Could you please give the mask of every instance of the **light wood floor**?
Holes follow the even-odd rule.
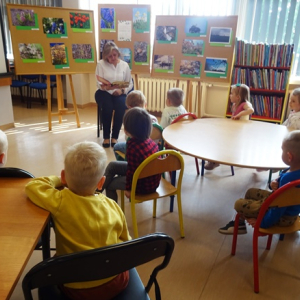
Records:
[[[287,236],[283,242],[274,237],[271,251],[264,250],[266,240],[262,237],[259,244],[260,266],[260,295],[253,293],[253,286],[251,236],[252,230],[248,228],[248,234],[239,236],[236,256],[232,257],[230,253],[232,237],[218,234],[217,229],[227,223],[233,216],[233,203],[237,198],[242,197],[248,187],[266,187],[268,172],[258,173],[254,170],[249,169],[235,168],[235,176],[231,176],[230,167],[222,166],[212,171],[207,171],[202,178],[196,175],[194,159],[184,155],[185,165],[182,195],[184,224],[186,238],[180,239],[177,210],[176,206],[173,213],[169,213],[169,199],[163,199],[158,202],[157,219],[151,217],[152,203],[145,203],[138,206],[138,226],[140,236],[152,232],[164,232],[172,236],[175,241],[175,249],[169,266],[159,274],[158,279],[161,287],[162,299],[168,300],[227,299],[300,299],[300,260],[299,249],[300,239],[298,233]],[[91,107],[79,110],[81,124],[81,128],[76,128],[75,116],[67,116],[63,118],[63,123],[59,125],[56,118],[53,123],[53,131],[48,132],[47,113],[46,108],[34,103],[30,110],[16,101],[14,105],[15,128],[7,131],[9,146],[7,166],[24,168],[36,176],[51,175],[59,175],[63,165],[64,154],[67,146],[77,142],[87,140],[102,143],[102,138],[96,138],[96,107]],[[154,264],[150,263],[137,268],[144,283],[149,278],[149,271]],[[24,273],[41,260],[41,252],[35,250],[26,268]],[[10,299],[16,300],[23,299],[21,288],[21,279]],[[130,232],[132,232],[130,206],[126,203],[126,215]],[[114,159],[112,148],[106,150],[110,160]],[[124,140],[124,134],[122,130],[120,140]],[[150,294],[154,300],[153,288]]]

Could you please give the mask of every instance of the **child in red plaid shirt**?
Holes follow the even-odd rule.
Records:
[[[124,130],[126,135],[131,138],[127,142],[127,146],[126,155],[127,161],[114,161],[109,163],[105,171],[106,180],[102,188],[106,190],[106,196],[116,201],[116,203],[118,198],[117,194],[117,190],[125,190],[125,194],[128,198],[130,194],[133,175],[138,166],[149,156],[158,151],[158,145],[152,140],[150,138],[152,127],[152,123],[150,115],[143,108],[136,107],[127,111],[124,117]],[[138,180],[136,191],[139,194],[145,194],[154,192],[159,184],[161,176],[158,174]]]

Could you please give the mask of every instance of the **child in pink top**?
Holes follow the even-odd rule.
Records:
[[[250,98],[250,91],[248,86],[244,84],[236,84],[231,86],[230,99],[230,100],[232,104],[231,111],[232,111],[232,115],[231,119],[234,120],[249,120],[249,116],[254,112],[254,110],[251,103],[249,102]],[[220,165],[220,164],[209,161],[205,164],[204,168],[207,170],[212,170]]]
[[[231,86],[230,99],[230,100],[232,104],[231,111],[232,109],[232,117],[230,117],[234,120],[249,120],[249,116],[254,112],[254,110],[251,103],[249,102],[250,98],[250,91],[248,86],[244,84],[236,84]]]

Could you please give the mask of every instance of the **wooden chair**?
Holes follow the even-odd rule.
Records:
[[[290,226],[286,227],[282,227],[275,225],[269,228],[265,229],[260,227],[262,221],[266,213],[269,208],[280,207],[285,207],[289,206],[300,205],[300,180],[296,180],[286,184],[275,191],[265,200],[259,212],[256,223],[254,227],[253,236],[253,260],[254,282],[254,292],[259,293],[259,283],[258,260],[258,237],[263,236],[268,236],[266,250],[270,250],[273,234],[279,234],[283,237],[284,234],[292,233],[300,230],[300,220],[299,216],[294,224]],[[238,233],[239,214],[237,214],[235,220],[235,224],[233,237],[231,254],[235,256]]]
[[[181,200],[181,187],[184,168],[184,162],[180,153],[174,150],[164,150],[153,154],[143,161],[136,170],[133,176],[130,200],[134,235],[136,239],[138,236],[138,232],[135,205],[146,201],[153,200],[153,218],[156,218],[156,206],[158,198],[168,197],[172,195],[177,195],[178,215],[179,216],[180,232],[182,238],[184,237],[184,233]],[[139,179],[162,173],[176,170],[180,170],[177,185],[176,187],[162,177],[159,186],[155,192],[150,194],[136,194],[136,188],[138,179]],[[124,191],[121,191],[121,208],[125,213],[124,198]]]
[[[174,247],[174,241],[171,237],[161,233],[155,233],[140,238],[109,246],[65,255],[54,257],[40,263],[33,267],[25,276],[22,282],[22,287],[25,300],[33,300],[32,294],[32,290],[38,288],[39,300],[65,300],[70,299],[64,296],[58,286],[66,283],[99,280],[113,276],[129,270],[129,282],[125,290],[124,290],[113,299],[118,300],[141,300],[150,299],[148,294],[154,282],[156,299],[161,300],[160,288],[156,276],[161,270],[167,267],[172,255]],[[135,267],[162,257],[162,262],[156,263],[146,286],[144,286],[135,268]]]

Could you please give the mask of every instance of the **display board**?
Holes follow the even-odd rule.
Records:
[[[95,41],[94,20],[93,11],[52,7],[7,4],[7,12],[12,41],[15,69],[16,74],[20,75],[25,74],[70,74],[93,73],[95,72],[97,58],[96,52]]]
[[[196,16],[167,16],[156,16],[152,65],[152,77],[159,77],[179,79],[184,79],[220,82],[230,82],[230,77],[233,59],[237,22],[237,16],[216,17]]]
[[[104,4],[99,4],[98,9],[99,23],[98,27],[99,33],[99,58],[101,59],[104,45],[108,40],[112,40],[119,47],[121,54],[121,59],[125,60],[134,74],[145,74],[150,73],[150,29],[151,7],[150,5],[136,5],[128,4],[124,5]]]

